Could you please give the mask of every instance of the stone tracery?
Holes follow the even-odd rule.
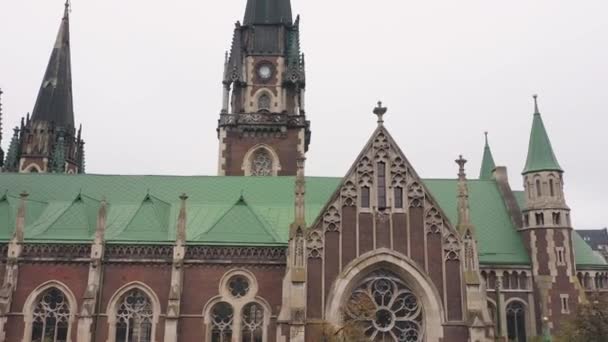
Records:
[[[345,319],[353,323],[362,330],[371,341],[383,341],[416,342],[423,341],[424,337],[423,307],[418,298],[400,278],[391,272],[382,269],[372,273],[361,281],[353,291],[346,304],[344,312]]]

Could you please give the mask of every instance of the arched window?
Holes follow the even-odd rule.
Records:
[[[243,308],[242,315],[242,342],[262,342],[263,340],[264,313],[264,309],[260,305],[256,303],[249,303]]]
[[[511,287],[510,280],[510,276],[508,272],[506,271],[503,272],[502,281],[502,288],[505,289],[510,289]]]
[[[553,197],[555,196],[554,181],[552,178],[549,180],[550,196]]]
[[[541,183],[540,179],[536,179],[535,183],[536,187],[537,197],[541,197],[542,195]]]
[[[506,310],[507,326],[507,330],[509,341],[518,342],[526,342],[526,315],[525,308],[524,304],[518,301],[513,301],[507,305]]]
[[[273,159],[268,150],[264,148],[260,148],[254,152],[251,162],[251,176],[273,176]]]
[[[220,282],[219,295],[206,305],[204,313],[207,335],[205,340],[212,342],[230,342],[234,341],[245,342],[268,342],[267,327],[269,323],[270,311],[269,306],[263,299],[256,297],[258,287],[253,274],[245,270],[232,270],[225,275]]]
[[[64,293],[55,287],[51,287],[41,294],[38,299],[33,310],[31,338],[31,342],[64,342],[68,340],[70,316],[70,306]]]
[[[271,97],[266,93],[264,93],[258,97],[258,111],[270,111],[271,107]]]
[[[381,269],[372,273],[361,281],[354,289],[345,306],[344,313],[346,321],[355,322],[372,341],[399,341],[418,342],[424,340],[423,304],[404,282],[397,276],[389,271]]]
[[[153,314],[154,314],[151,300],[148,295],[138,288],[134,288],[122,296],[119,300],[116,315],[116,327],[115,342],[148,342],[152,341]]]
[[[216,304],[211,311],[211,324],[212,328],[211,333],[211,342],[228,342],[232,341],[232,327],[234,320],[234,311],[231,305],[225,302],[221,302]]]
[[[520,289],[524,289],[524,290],[528,289],[528,278],[526,273],[525,272],[521,272],[519,280],[519,283]]]

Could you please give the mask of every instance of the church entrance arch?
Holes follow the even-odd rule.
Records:
[[[349,264],[335,280],[329,294],[326,310],[326,321],[341,327],[348,322],[353,323],[369,337],[371,341],[438,342],[443,336],[443,322],[444,312],[438,292],[429,277],[411,260],[399,253],[383,248],[366,253]]]

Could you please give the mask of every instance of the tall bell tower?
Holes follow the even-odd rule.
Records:
[[[297,174],[297,160],[307,151],[310,140],[310,122],[306,120],[304,96],[306,82],[304,56],[300,50],[299,16],[293,22],[290,0],[248,0],[243,23],[236,22],[231,50],[226,56],[223,84],[224,89],[223,104],[218,125],[219,151],[218,174],[232,176],[292,176]]]

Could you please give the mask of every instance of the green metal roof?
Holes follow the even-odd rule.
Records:
[[[471,218],[476,230],[479,248],[479,258],[481,264],[505,264],[530,265],[530,259],[524,246],[520,236],[512,222],[496,183],[492,180],[468,180]],[[457,222],[458,217],[456,196],[457,190],[457,180],[424,180],[427,186],[453,224]]]
[[[562,171],[555,155],[541,116],[537,109],[536,113],[534,115],[533,123],[530,138],[527,159],[523,174],[540,171]]]
[[[106,238],[109,243],[173,243],[180,206],[179,196],[183,193],[188,194],[187,209],[187,235],[189,244],[222,245],[284,245],[288,242],[289,227],[294,217],[294,177],[211,177],[71,175],[51,174],[6,174],[0,174],[0,193],[6,193],[0,200],[0,240],[7,241],[12,235],[21,191],[28,191],[25,239],[31,242],[87,242],[93,240],[97,212],[101,199],[105,198],[108,203],[108,212]],[[514,264],[527,265],[531,262],[520,237],[511,221],[495,180],[469,180],[471,216],[476,227],[481,264]],[[311,225],[341,182],[340,178],[307,177],[306,220]],[[453,224],[457,222],[457,179],[429,179],[423,181]],[[604,265],[578,236],[574,240],[577,264],[592,265]]]
[[[605,260],[601,256],[594,252],[591,248],[581,237],[575,229],[572,234],[572,239],[573,247],[575,255],[575,261],[578,266],[595,266],[608,265]],[[525,191],[513,191],[520,208],[524,207],[525,203]]]
[[[288,238],[288,231],[294,215],[293,202],[294,177],[214,177],[126,176],[35,174],[0,174],[0,191],[6,191],[5,199],[0,201],[0,239],[7,240],[12,236],[19,192],[28,191],[26,239],[33,242],[65,242],[88,241],[93,240],[96,211],[102,198],[109,202],[106,237],[110,243],[172,243],[175,238],[175,228],[180,205],[179,195],[187,192],[187,236],[190,244],[251,245],[286,245]],[[472,218],[477,229],[482,263],[529,264],[529,260],[518,235],[512,225],[494,181],[474,181],[469,181]],[[307,177],[306,221],[312,223],[340,183],[340,178]],[[432,180],[424,181],[452,222],[457,222],[456,198],[457,180]]]
[[[496,166],[488,141],[488,137],[486,132],[485,144],[482,162],[479,179],[484,180],[488,180],[492,179],[492,175],[494,170]]]

